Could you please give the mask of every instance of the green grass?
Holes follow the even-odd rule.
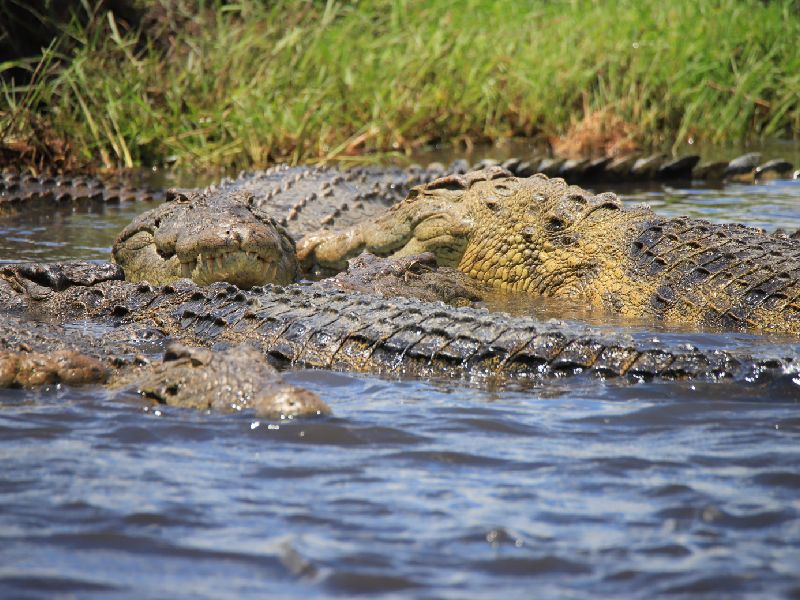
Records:
[[[690,138],[716,143],[771,136],[796,137],[800,131],[800,15],[794,0],[572,1],[465,0],[328,2],[247,2],[223,5],[209,2],[186,18],[168,49],[141,42],[140,32],[122,30],[110,15],[99,15],[90,27],[69,26],[64,39],[28,65],[40,68],[31,86],[18,86],[6,80],[0,92],[0,134],[20,140],[42,130],[69,143],[80,159],[109,166],[135,166],[169,162],[183,168],[262,165],[274,161],[310,161],[374,152],[407,152],[431,142],[473,144],[513,136],[556,136],[592,110],[609,109],[633,125],[639,140],[648,145],[678,144]],[[60,47],[74,48],[60,55]]]

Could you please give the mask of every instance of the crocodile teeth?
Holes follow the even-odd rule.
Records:
[[[185,278],[191,278],[193,272],[197,266],[197,261],[190,262],[181,262],[181,276]]]
[[[265,268],[267,279],[267,280],[272,281],[275,277],[277,273],[277,267],[278,266],[273,263]]]

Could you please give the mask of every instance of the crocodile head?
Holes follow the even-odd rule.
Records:
[[[162,404],[191,408],[236,411],[253,408],[258,416],[275,419],[327,415],[331,412],[327,404],[313,392],[285,383],[276,369],[269,365],[263,354],[248,346],[239,346],[220,351],[185,346],[179,343],[171,343],[166,350],[163,363],[145,370],[133,378],[132,382],[143,396]]]
[[[507,177],[511,174],[500,167],[458,175],[450,175],[413,188],[404,200],[397,203],[373,221],[358,224],[348,229],[307,236],[298,243],[298,257],[308,267],[316,265],[339,270],[346,269],[348,259],[366,251],[379,256],[403,257],[429,252],[435,254],[439,266],[456,266],[464,252],[469,238],[478,225],[465,192],[480,182],[490,184],[494,179]]]
[[[201,286],[222,280],[245,288],[269,283],[287,284],[294,280],[297,270],[294,243],[286,231],[270,216],[253,204],[251,195],[243,192],[211,192],[172,192],[167,202],[137,218],[122,231],[115,242],[112,253],[114,261],[123,268],[126,279],[133,282],[146,280],[154,284],[165,284],[181,278],[190,278]]]
[[[347,230],[306,237],[298,243],[298,255],[307,266],[317,264],[323,267],[341,268],[345,260],[366,250],[378,255],[404,256],[421,252],[433,252],[440,266],[453,266],[477,279],[504,289],[525,291],[532,290],[547,294],[560,287],[582,284],[587,275],[596,275],[606,261],[615,258],[601,249],[622,237],[618,229],[625,211],[616,195],[609,193],[594,195],[576,186],[568,186],[564,180],[538,175],[528,178],[516,178],[503,168],[494,167],[480,171],[444,177],[413,189],[407,197],[376,220]]]

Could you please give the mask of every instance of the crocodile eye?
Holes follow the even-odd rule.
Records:
[[[618,196],[611,192],[606,192],[598,195],[595,200],[601,204],[599,205],[603,208],[621,210],[622,206],[621,202]]]
[[[583,206],[587,204],[587,200],[585,196],[577,193],[573,193],[568,196],[568,200],[580,205]]]
[[[462,177],[458,176],[449,176],[447,177],[441,178],[430,183],[427,187],[428,190],[441,190],[462,191],[467,189]]]

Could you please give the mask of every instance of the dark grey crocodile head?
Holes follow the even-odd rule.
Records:
[[[216,352],[205,348],[195,348],[172,342],[168,347],[162,364],[145,370],[132,380],[141,394],[162,404],[192,408],[234,411],[251,408],[262,418],[286,418],[330,415],[330,408],[313,392],[285,383],[278,373],[258,350],[247,346],[239,346]]]
[[[285,284],[294,280],[297,270],[294,242],[281,225],[252,202],[252,195],[245,192],[173,192],[164,204],[138,217],[121,232],[113,247],[113,258],[124,270],[126,279],[130,281],[146,280],[155,284],[169,283],[180,278],[190,278],[201,286],[223,280],[244,287],[272,283]]]

